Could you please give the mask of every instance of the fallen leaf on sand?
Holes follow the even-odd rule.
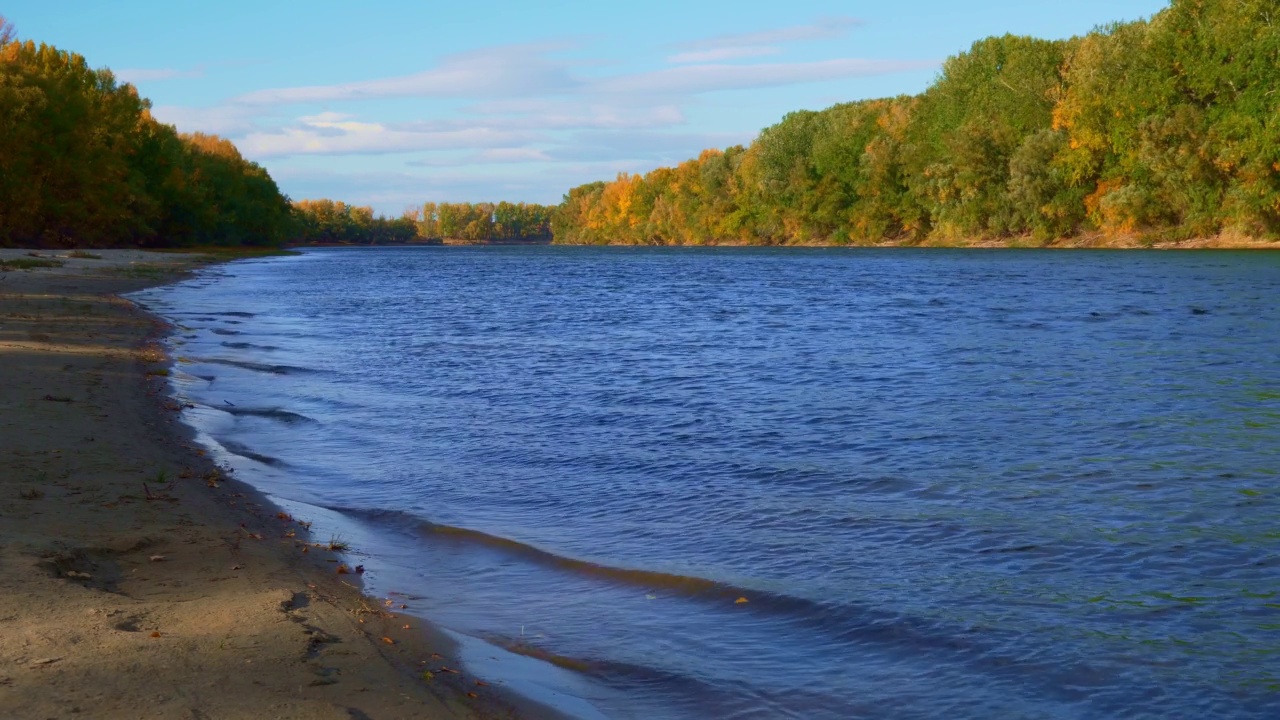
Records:
[[[57,662],[62,659],[59,657],[54,657],[33,661],[31,664],[34,666],[40,666],[49,665]]]
[[[162,555],[153,555],[148,559],[152,562],[161,562],[166,560],[166,556]]]
[[[395,641],[391,638],[385,636],[381,638],[383,642],[393,645],[395,644]]]
[[[473,692],[467,692],[467,697],[475,699],[479,697],[477,693]]]
[[[162,637],[162,636],[161,632],[157,631],[153,631],[150,635],[150,637],[154,638],[158,638]]]

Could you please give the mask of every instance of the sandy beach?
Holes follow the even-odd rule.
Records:
[[[95,249],[96,258],[71,258],[56,252],[60,268],[0,269],[0,606],[0,713],[11,718],[503,718],[549,716],[457,668],[448,641],[395,600],[362,596],[357,574],[337,571],[346,560],[250,488],[216,467],[192,441],[166,388],[168,362],[158,341],[167,328],[117,294],[176,279],[205,257]],[[0,262],[27,257],[24,251],[0,250]]]

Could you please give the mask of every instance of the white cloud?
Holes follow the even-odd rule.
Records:
[[[606,79],[597,84],[598,91],[613,93],[638,93],[664,95],[679,94],[692,94],[796,84],[879,75],[935,67],[937,63],[933,61],[900,61],[843,58],[814,62],[741,65],[711,64],[687,66]]]
[[[675,126],[687,122],[683,110],[676,104],[635,103],[625,98],[610,98],[610,102],[592,101],[532,99],[525,101],[512,100],[478,104],[462,109],[467,116],[446,122],[471,126],[479,124],[491,127],[515,127],[529,129],[564,130],[585,129],[614,129]]]
[[[535,141],[538,137],[528,132],[478,127],[423,132],[391,128],[384,124],[351,120],[350,116],[333,113],[322,114],[301,119],[300,123],[274,131],[252,132],[239,140],[238,145],[245,154],[254,158],[305,155],[378,154],[430,150],[483,149],[515,147]]]
[[[667,61],[674,64],[717,62],[728,60],[776,55],[782,53],[780,48],[769,46],[743,46],[739,47],[727,47],[690,51],[668,56]]]

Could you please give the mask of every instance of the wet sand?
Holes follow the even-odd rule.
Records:
[[[337,572],[346,560],[251,488],[215,466],[193,442],[166,387],[168,361],[157,341],[167,328],[117,295],[179,278],[202,257],[95,249],[102,259],[58,257],[64,267],[0,271],[0,705],[6,718],[547,718],[553,714],[458,670],[451,642],[394,600],[362,596],[357,574]],[[25,257],[25,251],[0,250],[0,261]]]

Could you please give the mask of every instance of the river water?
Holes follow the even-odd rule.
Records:
[[[552,661],[583,682],[547,677],[564,708],[588,718],[1271,718],[1280,711],[1280,255],[1252,253],[494,247],[329,249],[213,267],[190,281],[141,293],[135,299],[174,321],[175,387],[195,407],[186,416],[246,479],[305,517],[309,510],[353,544],[373,590],[412,599],[412,608],[466,638]]]

